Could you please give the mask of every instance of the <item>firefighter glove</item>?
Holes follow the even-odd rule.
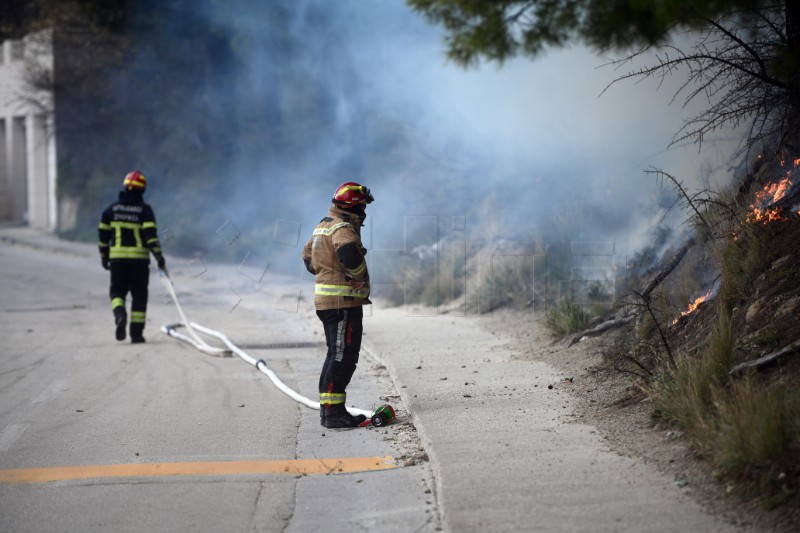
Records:
[[[167,273],[166,264],[164,256],[161,254],[156,254],[156,258],[157,264],[159,269]]]
[[[101,256],[101,264],[103,268],[103,269],[108,270],[110,269],[109,258],[106,256]]]

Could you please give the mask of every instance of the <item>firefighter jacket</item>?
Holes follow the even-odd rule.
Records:
[[[343,209],[333,206],[326,217],[321,220],[314,230],[311,238],[303,249],[303,259],[309,272],[315,275],[315,306],[317,310],[323,310],[355,307],[369,304],[369,277],[365,260],[366,250],[362,244],[360,234],[361,222],[358,216]]]
[[[141,260],[149,262],[149,251],[158,256],[161,251],[154,214],[152,208],[144,202],[141,191],[120,191],[119,200],[111,205],[103,212],[98,229],[99,240],[98,245],[101,256],[114,260]]]

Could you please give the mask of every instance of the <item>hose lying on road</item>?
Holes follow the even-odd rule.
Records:
[[[277,375],[269,369],[263,359],[256,359],[242,350],[222,333],[193,322],[189,322],[178,302],[173,285],[167,274],[160,270],[160,276],[171,297],[175,303],[183,322],[161,326],[161,332],[190,344],[199,350],[210,355],[223,356],[229,356],[234,353],[268,377],[279,390],[294,400],[312,409],[319,410],[320,404],[298,393],[281,381]],[[227,349],[217,348],[209,345],[196,334],[195,330],[214,337],[220,340],[226,345]],[[370,410],[366,410],[348,406],[348,411],[355,415],[363,414],[368,418],[374,413]],[[175,329],[184,325],[190,335],[183,335]]]
[[[172,281],[164,270],[159,269],[159,276],[165,288],[175,304],[181,319],[183,323],[162,326],[161,331],[168,335],[184,341],[192,345],[197,349],[209,355],[216,356],[227,357],[231,356],[231,351],[227,349],[219,348],[208,345],[204,340],[197,335],[188,320],[178,300]],[[189,336],[184,335],[174,329],[182,325],[186,327]]]

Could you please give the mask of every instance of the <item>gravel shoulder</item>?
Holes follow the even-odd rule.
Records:
[[[646,396],[632,379],[604,368],[602,352],[611,341],[606,337],[591,338],[569,347],[567,341],[553,338],[539,320],[528,313],[501,310],[495,312],[485,326],[489,331],[500,333],[511,339],[520,359],[546,362],[557,370],[561,386],[569,389],[575,398],[573,420],[579,423],[595,426],[606,444],[616,453],[642,461],[666,476],[688,496],[697,502],[708,512],[747,531],[786,533],[797,530],[800,517],[783,515],[779,510],[772,512],[764,511],[757,502],[744,500],[715,479],[713,469],[698,453],[684,434],[676,428],[655,420]]]

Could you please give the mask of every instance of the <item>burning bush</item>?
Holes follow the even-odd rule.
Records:
[[[679,317],[675,318],[672,322],[673,325],[677,324],[681,318],[688,316],[695,312],[699,307],[699,306],[707,301],[714,296],[712,289],[709,289],[706,293],[694,299],[689,304],[685,310],[681,312]]]
[[[797,178],[800,168],[800,159],[794,159],[791,167],[785,171],[785,177],[768,183],[754,193],[752,202],[746,215],[746,223],[768,223],[780,220],[786,220],[787,216],[799,214],[796,204],[800,195],[800,182]],[[785,168],[785,162],[781,161],[780,166]]]
[[[782,219],[783,216],[780,208],[773,206],[779,201],[784,198],[792,185],[791,179],[787,177],[777,182],[769,184],[759,191],[755,192],[755,199],[754,203],[750,205],[750,211],[747,215],[746,222],[753,223],[761,222],[764,223]]]

